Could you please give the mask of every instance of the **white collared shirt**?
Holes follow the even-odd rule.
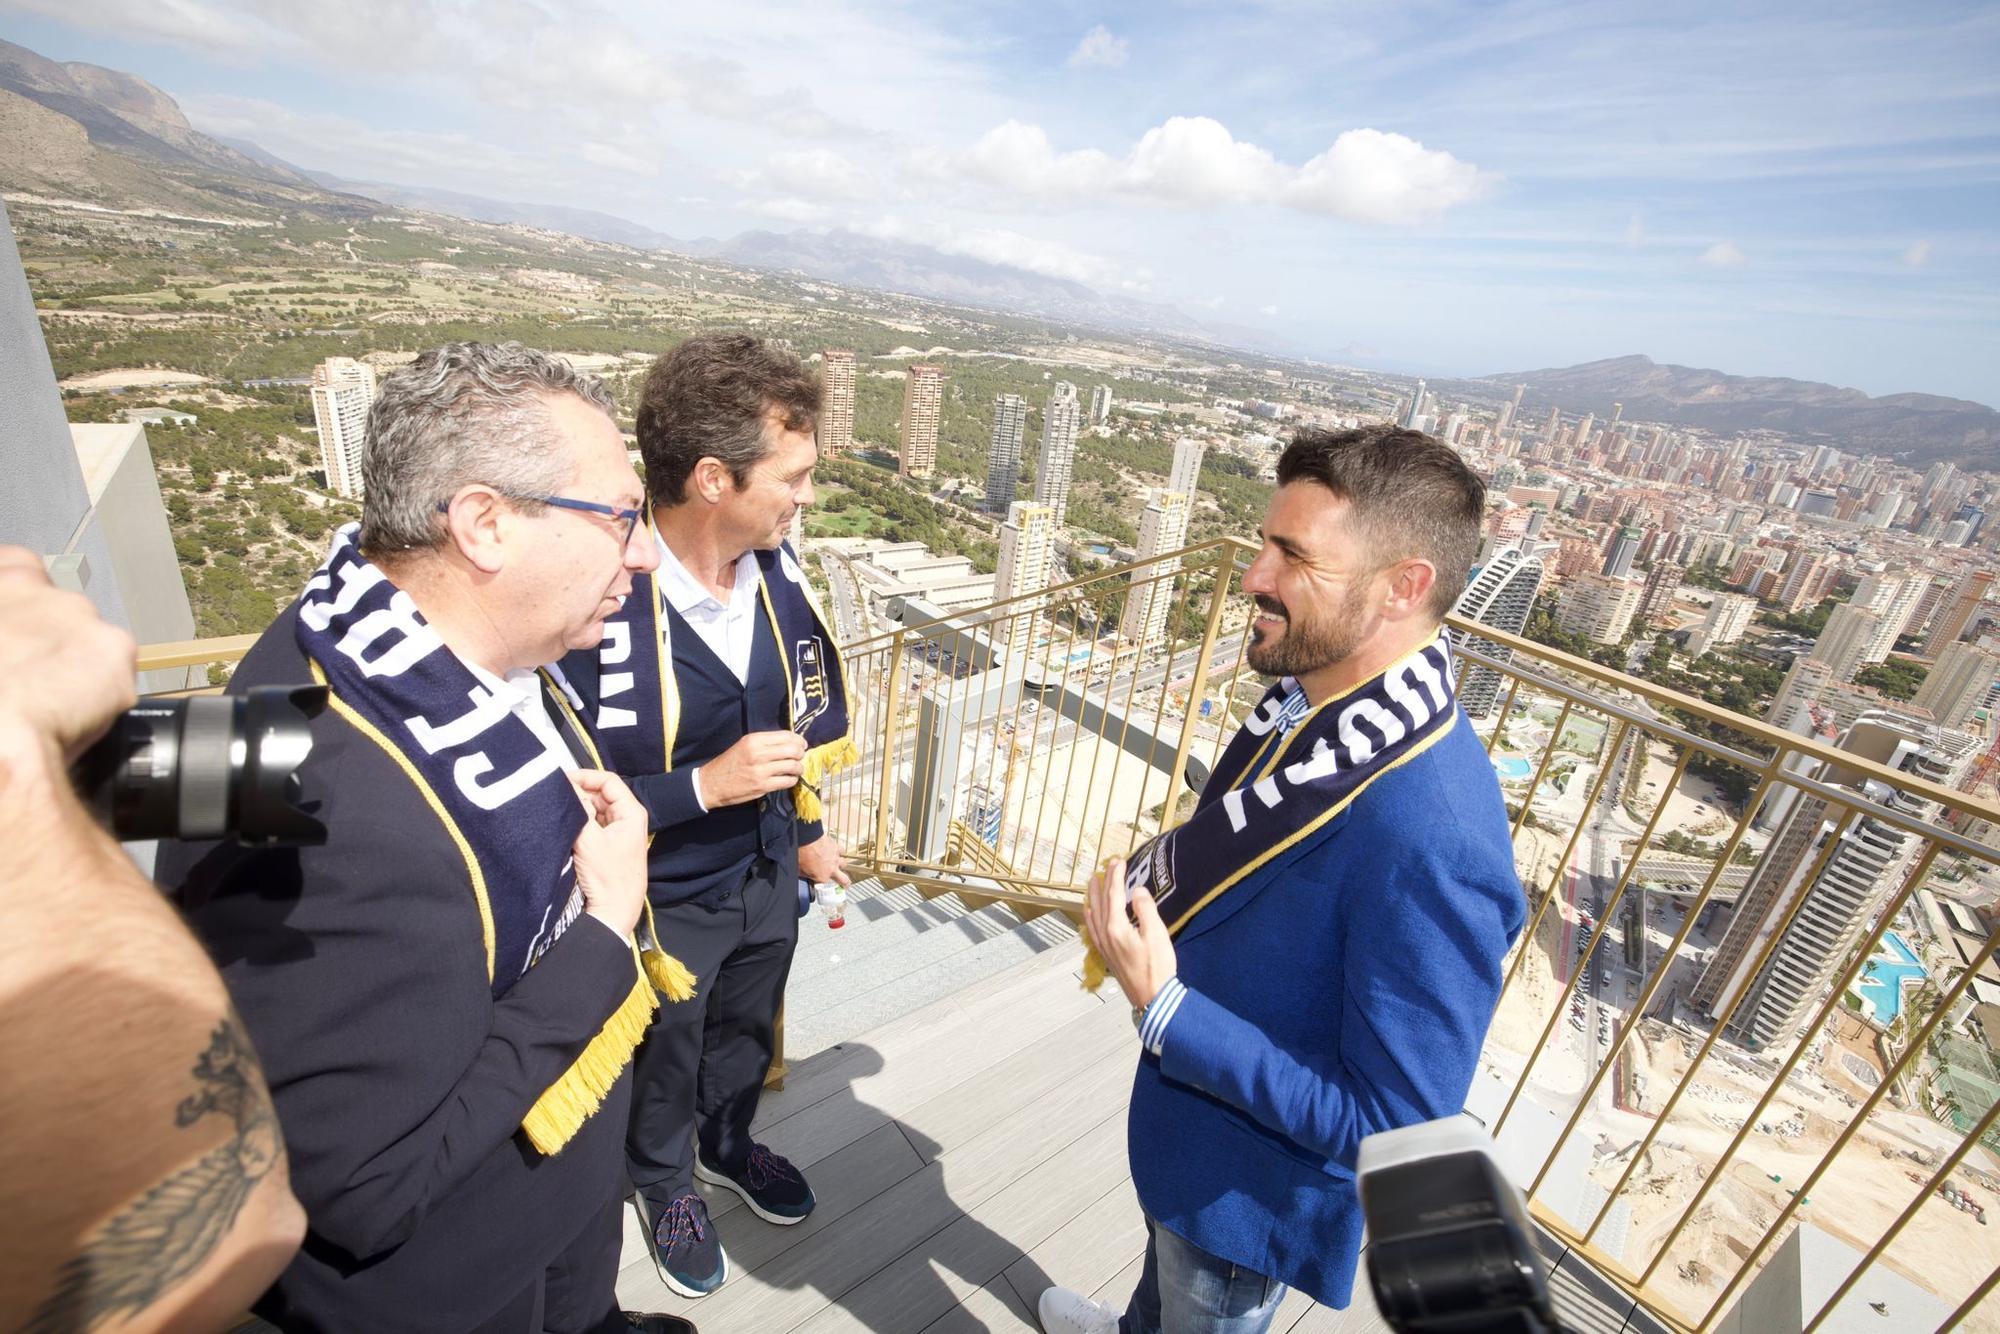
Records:
[[[540,678],[533,669],[514,669],[503,678],[468,660],[466,665],[482,686],[495,695],[507,701],[511,712],[528,726],[547,751],[557,758],[564,772],[575,772],[580,766],[569,747],[565,744],[557,722],[551,717],[542,695]]]
[[[754,551],[744,553],[736,562],[734,584],[727,605],[716,599],[688,570],[660,538],[661,563],[655,576],[663,597],[742,684],[746,684],[753,644],[761,574]]]

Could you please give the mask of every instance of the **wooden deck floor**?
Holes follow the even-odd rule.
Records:
[[[1080,990],[1077,952],[1054,949],[901,1019],[793,1065],[785,1089],[764,1095],[758,1138],[808,1172],[819,1201],[811,1218],[785,1229],[761,1222],[727,1192],[710,1192],[710,1206],[732,1270],[721,1290],[695,1303],[672,1295],[656,1274],[635,1215],[629,1217],[619,1292],[626,1309],[679,1311],[698,1321],[706,1334],[767,1334],[861,1330],[892,1334],[1035,1330],[1034,1305],[1043,1287],[1061,1283],[1122,1307],[1137,1277],[1145,1232],[1127,1172],[1124,1114],[1138,1042],[1122,997],[1100,1000]],[[1337,1313],[1291,1293],[1273,1329],[1297,1334],[1386,1331],[1362,1290],[1356,1307]]]

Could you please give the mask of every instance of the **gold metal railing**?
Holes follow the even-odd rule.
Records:
[[[2000,1329],[2000,1152],[2000,1105],[1944,1061],[1943,1033],[2000,1031],[2000,927],[1954,943],[1942,902],[1976,902],[2000,877],[1993,832],[2000,820],[1985,779],[1989,738],[1953,738],[1863,718],[1847,739],[1802,736],[1516,636],[1458,623],[1461,669],[1491,670],[1500,682],[1472,724],[1497,766],[1529,904],[1469,1100],[1526,1186],[1537,1222],[1669,1329],[1714,1329],[1755,1284],[1788,1285],[1805,1330],[1840,1319],[1892,1329]],[[1031,915],[1080,912],[1081,887],[1097,864],[1179,817],[1261,687],[1242,659],[1246,604],[1230,585],[1253,549],[1226,538],[950,615],[910,603],[845,649],[860,761],[826,783],[827,818],[865,874]],[[203,647],[176,646],[175,664],[207,661]],[[1903,964],[1890,932],[1920,960]]]

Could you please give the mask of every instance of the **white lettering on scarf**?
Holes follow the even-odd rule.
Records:
[[[597,727],[602,730],[637,726],[638,718],[635,710],[612,706],[604,702],[613,696],[623,694],[634,688],[634,672],[601,673],[599,711],[595,720]],[[623,664],[631,655],[631,626],[624,622],[608,620],[599,653],[600,667]]]
[[[336,649],[356,664],[367,677],[396,677],[441,648],[444,643],[434,629],[423,622],[414,604],[405,592],[398,590],[393,595],[388,606],[370,612],[352,624],[336,645]],[[392,632],[400,637],[371,660],[366,652]]]
[[[435,754],[439,751],[464,745],[510,714],[512,705],[503,697],[489,691],[476,683],[468,693],[473,709],[447,723],[435,726],[420,717],[405,719],[405,726],[427,753]]]
[[[367,591],[386,577],[372,564],[355,562],[341,566],[337,572],[342,584],[340,591],[328,602],[306,597],[301,603],[299,617],[314,631],[326,632],[335,617],[349,612]],[[323,569],[308,582],[307,590],[330,587],[329,571]]]
[[[479,781],[494,768],[493,762],[482,752],[460,758],[453,765],[453,777],[462,793],[477,806],[488,811],[497,809],[561,769],[560,761],[555,754],[545,749],[538,749],[538,753],[511,774],[490,784]]]

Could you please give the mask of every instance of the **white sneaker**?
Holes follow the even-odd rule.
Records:
[[[1039,1319],[1045,1334],[1116,1334],[1122,1312],[1065,1288],[1051,1287],[1041,1295],[1038,1305]]]

